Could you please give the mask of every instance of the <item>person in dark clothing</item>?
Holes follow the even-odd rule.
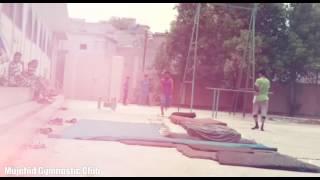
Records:
[[[164,77],[163,77],[160,82],[161,84],[161,114],[163,117],[164,113],[164,109],[165,111],[170,107],[173,93],[173,79],[171,77],[170,72],[167,71],[164,73]]]

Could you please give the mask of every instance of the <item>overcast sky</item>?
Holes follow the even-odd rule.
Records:
[[[174,20],[177,14],[176,10],[174,9],[175,3],[68,3],[69,16],[75,18],[83,18],[90,22],[95,22],[103,20],[109,20],[111,16],[121,17],[125,17],[136,18],[137,23],[146,25],[150,26],[152,32],[164,32],[170,29],[170,24],[172,20]]]

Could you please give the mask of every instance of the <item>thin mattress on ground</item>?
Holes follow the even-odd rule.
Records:
[[[79,122],[63,130],[60,134],[51,136],[52,137],[64,138],[71,139],[96,140],[114,141],[129,140],[133,140],[157,142],[164,142],[176,144],[197,145],[206,145],[214,147],[233,148],[248,148],[261,150],[265,150],[276,151],[276,148],[267,147],[261,144],[251,144],[229,143],[217,142],[201,140],[186,139],[170,138],[161,136],[159,132],[162,126],[161,124],[140,123],[118,122],[107,121],[99,120],[79,120]]]

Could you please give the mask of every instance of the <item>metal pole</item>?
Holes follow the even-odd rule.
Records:
[[[245,61],[247,70],[248,70],[250,69],[248,69],[250,62],[250,58],[251,54],[249,54],[250,48],[250,40],[252,28],[253,15],[253,11],[251,14],[248,30],[249,30],[247,38],[247,46],[245,50],[244,49],[243,57],[243,61]],[[239,89],[241,87],[241,83],[243,78],[243,71],[244,67],[242,62],[240,65],[240,76],[237,82],[236,88]],[[235,111],[236,113],[239,98],[239,94],[237,91],[235,94],[235,101],[233,105],[233,112],[235,115]],[[246,83],[247,81],[249,72],[247,71],[247,76]],[[246,61],[247,55],[249,56],[248,59],[248,61]],[[247,85],[244,87],[247,88]]]
[[[186,80],[188,71],[189,64],[190,54],[192,48],[194,36],[194,32],[195,32],[197,16],[195,14],[193,29],[192,27],[192,32],[191,36],[190,41],[188,52],[186,59],[186,62],[183,76],[181,89],[182,93],[182,97],[180,97],[180,104],[178,108],[178,113],[180,109],[180,107],[181,104],[185,104],[186,88],[186,82],[185,84]]]
[[[214,88],[213,93],[213,98],[212,111],[212,117],[214,118],[215,111],[216,97],[216,91]]]
[[[252,48],[252,53],[249,54],[248,61],[247,71],[246,75],[245,88],[247,89],[249,85],[250,70],[252,70],[254,73],[254,68],[252,68],[253,66],[250,67],[250,62],[253,61],[254,55],[253,57],[254,51],[253,45],[255,41],[254,38],[253,29],[254,24],[253,21],[255,21],[254,16],[255,13],[253,8],[251,15],[251,19],[250,24],[248,38],[249,36],[249,40],[251,36]],[[244,94],[243,97],[243,104],[242,108],[243,118],[245,117],[245,107],[247,100],[247,94]],[[250,49],[250,46],[247,48]],[[249,45],[250,42],[248,42],[248,44]]]
[[[197,16],[196,23],[195,46],[194,58],[193,69],[192,87],[191,101],[190,110],[192,113],[194,101],[194,96],[195,80],[196,72],[197,56],[197,45],[198,35],[199,27],[199,23],[200,11],[201,5],[199,2],[197,9],[196,18]]]
[[[189,62],[190,56],[191,51],[193,43],[195,30],[196,26],[197,17],[195,14],[194,24],[192,29],[192,33],[190,41],[188,53],[187,55],[185,68],[183,78],[183,83],[185,83],[187,77],[188,69]]]
[[[216,102],[216,106],[215,117],[216,119],[218,114],[219,108],[219,104],[220,94],[220,90],[217,90],[217,95]]]
[[[253,18],[252,33],[252,88],[254,88],[255,80],[255,25],[256,17],[257,7],[257,3],[254,4],[253,14]]]

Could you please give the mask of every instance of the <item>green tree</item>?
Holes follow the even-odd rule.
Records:
[[[154,63],[155,70],[156,68],[159,72],[160,73],[165,70],[171,70],[171,68],[170,68],[172,64],[170,61],[170,59],[167,52],[167,45],[166,43],[162,43],[159,48],[156,55],[155,60],[155,65]]]
[[[297,82],[299,78],[304,77],[311,71],[319,71],[320,57],[320,35],[319,31],[320,27],[320,16],[319,5],[310,3],[295,3],[290,6],[288,20],[289,26],[288,35],[287,46],[284,57],[279,63],[281,72],[278,77],[283,81],[289,83],[290,90],[289,95],[290,115],[294,115],[299,109],[301,105],[297,101]]]
[[[288,102],[290,106],[290,116],[299,110],[299,105],[296,99],[298,94],[297,89],[297,82],[302,77],[313,76],[320,71],[320,5],[313,3],[294,3],[289,6],[283,3],[261,3],[258,7],[256,22],[256,70],[263,68],[267,70],[271,79],[278,82],[289,85]],[[249,20],[251,12],[225,7],[218,6],[214,4],[206,3],[202,4],[199,28],[198,51],[198,65],[197,78],[209,82],[215,82],[215,86],[224,86],[235,87],[236,82],[242,67],[248,66],[247,62],[242,58],[247,44]],[[195,13],[197,3],[181,3],[176,6],[178,13],[177,19],[172,24],[167,43],[159,50],[161,51],[158,55],[159,63],[157,67],[160,69],[171,67],[180,78],[184,71],[188,51]],[[247,4],[237,3],[237,6],[252,7],[252,4]]]
[[[209,82],[223,83],[222,79],[224,75],[223,68],[225,63],[227,51],[223,46],[224,42],[227,40],[240,35],[240,29],[248,28],[249,20],[248,11],[234,11],[227,8],[208,3],[203,3],[201,7],[201,11],[199,27],[198,50],[198,65],[197,78]],[[186,63],[186,60],[189,48],[191,34],[194,21],[195,11],[197,3],[182,3],[177,5],[178,15],[176,21],[172,22],[171,31],[169,35],[168,48],[168,52],[170,59],[174,59],[174,63],[177,64],[176,72],[182,77]]]

